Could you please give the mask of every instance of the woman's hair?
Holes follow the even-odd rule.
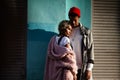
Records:
[[[66,35],[65,32],[66,34],[66,29],[69,27],[70,23],[68,20],[63,20],[59,23],[58,27],[59,33],[59,35]]]

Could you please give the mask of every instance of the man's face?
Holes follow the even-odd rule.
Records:
[[[79,25],[79,19],[80,17],[75,14],[70,14],[72,15],[69,15],[70,22],[73,28],[74,27],[75,27]]]

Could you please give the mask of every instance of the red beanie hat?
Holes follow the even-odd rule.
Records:
[[[71,9],[70,7],[69,14],[70,17],[70,14],[74,13],[75,14],[79,16],[80,17],[81,16],[80,13],[80,9],[76,7],[72,7]]]

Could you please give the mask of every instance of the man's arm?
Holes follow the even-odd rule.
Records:
[[[86,75],[87,80],[88,78],[89,80],[92,75],[92,71],[94,62],[94,49],[93,36],[91,31],[89,29],[88,34],[89,32],[88,37],[88,41],[89,39],[88,43],[89,41],[88,46],[88,55],[87,53],[88,60],[86,73],[87,77]]]

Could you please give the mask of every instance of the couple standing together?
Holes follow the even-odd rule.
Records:
[[[68,14],[69,18],[69,22],[68,20],[64,20],[60,22],[58,26],[59,34],[52,37],[48,45],[48,49],[47,53],[45,69],[44,78],[44,80],[93,80],[92,77],[92,72],[94,61],[94,47],[92,35],[91,30],[90,30],[82,25],[79,21],[79,20],[81,16],[80,9],[76,7],[71,7]]]

